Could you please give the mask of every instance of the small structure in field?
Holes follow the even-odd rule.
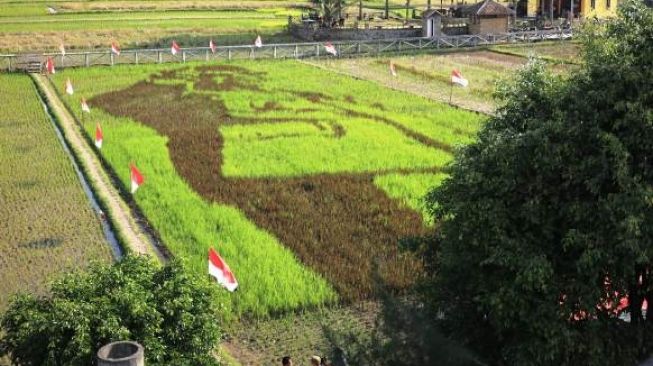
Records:
[[[428,38],[438,37],[441,35],[442,21],[442,14],[435,9],[431,9],[424,12],[422,16],[423,23],[422,25],[423,37],[430,37]]]
[[[469,18],[468,28],[470,34],[489,34],[508,33],[509,18],[513,13],[513,11],[493,0],[485,0],[478,3],[462,8],[461,12],[463,16]]]

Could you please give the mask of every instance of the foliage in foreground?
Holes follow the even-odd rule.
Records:
[[[0,343],[0,356],[8,355],[15,365],[93,365],[95,354],[100,347],[113,341],[124,340],[133,340],[141,343],[146,350],[147,363],[154,365],[215,365],[211,352],[219,341],[220,330],[215,297],[217,286],[205,279],[192,276],[180,261],[174,260],[162,268],[148,258],[129,256],[112,265],[94,265],[88,273],[69,274],[52,284],[51,296],[47,298],[37,298],[31,295],[21,295],[15,298],[2,319],[1,324],[4,336]]]
[[[460,152],[450,170],[451,177],[429,196],[439,226],[430,263],[433,271],[421,294],[431,312],[442,311],[444,331],[455,340],[467,345],[493,365],[633,365],[653,353],[653,316],[643,317],[640,308],[644,299],[653,305],[653,166],[650,161],[653,154],[653,12],[635,1],[621,5],[619,18],[605,28],[589,29],[585,38],[584,65],[567,83],[550,77],[539,63],[522,72],[515,82],[502,90],[504,105],[481,132],[478,141]],[[616,314],[614,305],[627,293],[630,298],[630,307]],[[629,323],[619,319],[618,315],[630,317]]]

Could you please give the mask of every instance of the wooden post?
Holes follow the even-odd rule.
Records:
[[[137,64],[138,66],[139,62],[138,51],[135,51],[134,54],[134,58],[135,64]]]
[[[273,48],[273,58],[276,59],[277,57],[277,48],[276,44]]]
[[[294,54],[294,58],[297,59],[299,55],[298,49],[298,45],[296,44],[295,43]]]
[[[157,55],[158,63],[161,64],[162,62],[162,56],[161,51],[157,51]]]
[[[12,68],[12,57],[8,57],[8,61],[9,65],[8,69],[10,72],[13,71]]]
[[[114,56],[113,52],[110,52],[110,61],[112,67],[114,64]]]
[[[84,63],[85,61],[85,66],[88,67],[90,66],[89,57],[88,53],[85,53],[85,57],[84,55],[85,60]]]
[[[184,51],[182,51],[182,62],[185,63],[186,61],[186,52]]]
[[[232,58],[232,51],[230,47],[227,52],[228,56],[228,58],[227,56],[228,60],[231,60]]]
[[[357,53],[360,54],[362,50],[361,47],[361,42],[359,41],[357,41]]]
[[[209,60],[209,50],[206,50],[205,60],[208,62]]]
[[[316,56],[319,57],[320,55],[320,45],[318,44],[316,44]]]

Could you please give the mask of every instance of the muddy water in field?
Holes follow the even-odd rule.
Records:
[[[257,117],[239,118],[231,116],[224,104],[213,96],[195,93],[185,94],[185,87],[180,85],[161,85],[150,80],[138,83],[127,89],[98,96],[92,102],[114,115],[128,117],[152,127],[169,138],[168,147],[171,158],[178,172],[194,190],[208,200],[237,206],[258,226],[274,234],[285,245],[292,249],[303,262],[325,276],[346,300],[357,300],[371,296],[373,284],[371,272],[376,258],[385,277],[394,288],[401,289],[413,282],[420,269],[419,263],[411,256],[398,251],[397,243],[400,238],[422,235],[425,231],[421,215],[404,207],[390,198],[373,184],[371,174],[328,174],[291,178],[226,178],[221,173],[223,138],[218,131],[221,124],[289,122],[285,119],[271,120]],[[194,88],[214,91],[243,89],[258,90],[258,86],[249,84],[236,76],[250,71],[234,66],[197,67],[201,74]],[[330,102],[327,96],[317,93],[300,97],[317,104]],[[219,84],[203,73],[208,70],[223,73]],[[173,79],[177,77],[174,71],[161,74],[152,79]],[[335,125],[335,138],[347,132]],[[418,141],[429,144],[429,139],[424,136],[414,136]],[[281,108],[270,103],[268,108]]]

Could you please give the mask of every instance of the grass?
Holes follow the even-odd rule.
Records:
[[[339,59],[325,59],[311,62],[327,69],[374,81],[386,86],[444,102],[450,102],[460,107],[485,113],[493,113],[495,106],[493,95],[497,83],[509,78],[521,67],[526,64],[527,58],[519,55],[507,54],[482,50],[470,50],[472,51],[413,55],[403,55],[391,57]],[[451,88],[450,76],[453,69],[458,69],[469,82],[469,86],[465,88],[457,87]],[[398,76],[394,77],[390,74],[389,65],[391,61],[395,63]],[[563,64],[550,66],[556,72],[566,72],[567,68]],[[548,50],[549,45],[529,45],[530,49],[539,50],[541,46]],[[572,43],[564,43],[572,49],[576,49]]]
[[[566,41],[564,42],[543,42],[535,45],[531,44],[501,45],[491,47],[492,50],[507,54],[511,54],[523,57],[536,56],[540,57],[552,63],[564,63],[577,64],[580,60],[580,43]]]
[[[19,2],[15,3],[0,3],[0,52],[5,53],[33,51],[47,51],[58,52],[59,44],[64,43],[69,50],[80,49],[107,48],[114,41],[118,41],[124,48],[169,46],[170,39],[182,39],[185,46],[206,45],[210,37],[221,45],[251,43],[257,34],[262,34],[266,42],[290,40],[285,31],[288,16],[299,16],[301,11],[295,3],[270,1],[242,3],[234,2],[210,3],[150,1],[137,3],[123,2],[95,2],[73,2],[53,3],[61,11],[55,15],[48,15],[44,3]]]
[[[229,263],[242,285],[238,293],[224,296],[225,312],[262,316],[336,301],[335,289],[346,302],[368,297],[372,294],[371,270],[373,258],[364,253],[376,253],[397,290],[407,287],[419,271],[419,265],[409,255],[397,251],[396,243],[401,237],[419,235],[426,230],[418,202],[429,184],[439,181],[433,174],[449,161],[456,145],[469,142],[483,117],[403,93],[392,91],[367,82],[344,77],[294,61],[130,66],[68,70],[56,74],[53,81],[60,89],[68,76],[73,80],[77,94],[64,97],[75,113],[80,116],[79,97],[87,97],[94,111],[85,119],[86,132],[93,134],[96,121],[102,121],[106,144],[101,152],[128,187],[128,165],[133,160],[146,175],[146,184],[134,198],[174,255],[186,258],[197,273],[205,273],[207,248],[214,245]]]
[[[5,308],[11,295],[19,291],[28,291],[38,294],[45,294],[47,282],[62,273],[84,267],[90,260],[111,261],[110,247],[104,238],[99,219],[92,210],[72,165],[56,136],[54,128],[44,112],[31,81],[26,75],[0,75],[0,102],[4,106],[0,111],[0,199],[0,280],[0,311]]]

